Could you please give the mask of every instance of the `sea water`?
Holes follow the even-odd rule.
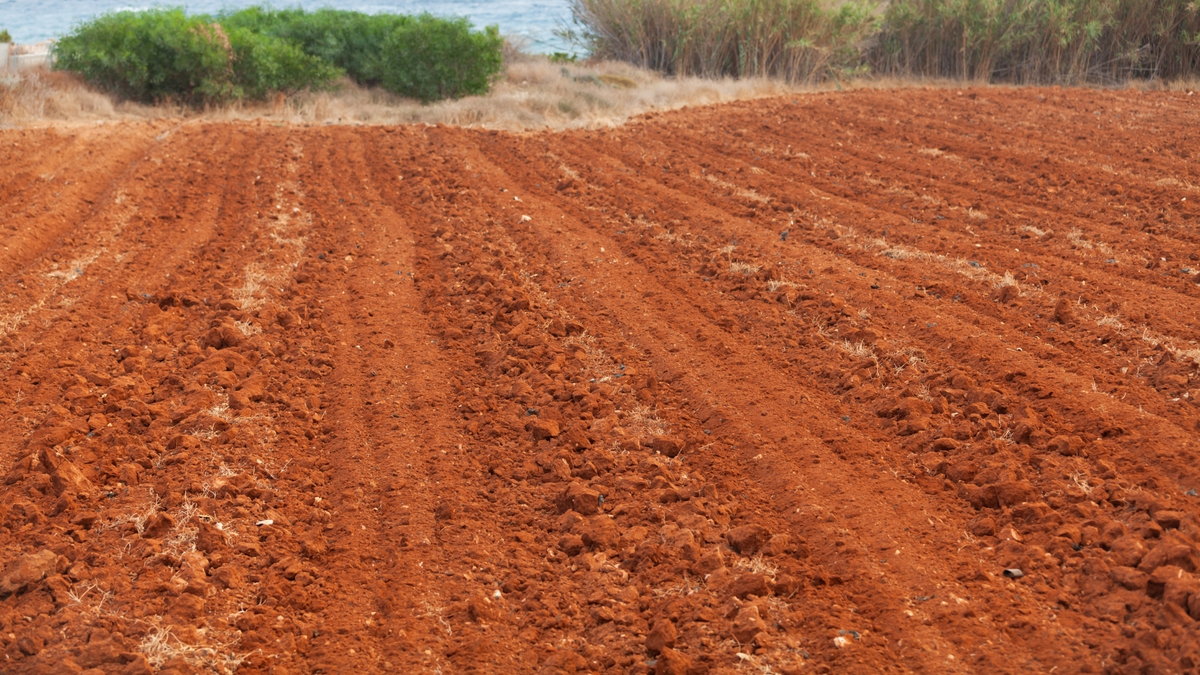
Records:
[[[235,9],[255,5],[292,8],[297,6],[310,10],[328,7],[372,13],[417,14],[427,12],[439,16],[465,16],[477,27],[497,25],[502,35],[524,38],[526,51],[539,53],[579,51],[554,33],[557,29],[568,26],[571,19],[570,0],[371,0],[290,0],[286,2],[274,2],[247,0],[195,0],[175,2],[142,2],[127,0],[0,0],[0,29],[7,29],[16,43],[33,43],[62,36],[81,22],[106,12],[145,9],[157,6],[182,6],[190,13],[216,13],[224,9]]]

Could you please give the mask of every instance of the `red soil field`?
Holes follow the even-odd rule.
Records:
[[[1200,464],[1198,460],[1200,325],[1200,101],[1186,93],[986,88],[825,93],[652,114],[614,130],[517,134],[444,127],[303,127],[248,123],[137,123],[0,131],[0,338],[3,489],[0,505],[2,673],[801,673],[812,672],[1195,673],[1200,665]]]

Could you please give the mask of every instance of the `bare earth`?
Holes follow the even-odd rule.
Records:
[[[3,673],[706,672],[1194,673],[1200,664],[1200,482],[1197,362],[1200,357],[1200,111],[1186,94],[1014,88],[812,94],[644,116],[617,130],[522,134],[443,127],[309,127],[246,123],[129,123],[0,132],[0,416],[4,486],[0,498],[0,641]]]

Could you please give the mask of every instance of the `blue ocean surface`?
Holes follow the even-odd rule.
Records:
[[[466,16],[477,28],[497,24],[502,35],[521,36],[527,41],[526,51],[535,53],[568,52],[577,51],[554,34],[557,28],[567,26],[571,19],[569,0],[340,0],[291,0],[287,2],[269,2],[249,0],[192,0],[185,2],[140,2],[134,0],[0,0],[0,28],[7,29],[16,43],[31,43],[60,37],[84,20],[112,11],[145,9],[157,6],[183,7],[190,13],[214,14],[224,9],[235,9],[256,5],[266,5],[282,8],[300,7],[310,10],[328,7],[372,13],[418,14],[424,12],[440,16]]]

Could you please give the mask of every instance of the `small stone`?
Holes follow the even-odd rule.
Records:
[[[226,540],[224,532],[216,527],[213,523],[204,521],[199,521],[196,542],[196,546],[198,550],[210,554],[226,547]]]
[[[128,358],[144,356],[150,351],[140,346],[134,345],[126,345],[119,350],[117,354],[117,359],[122,361]]]
[[[575,426],[562,435],[562,445],[569,450],[580,451],[587,449],[591,447],[591,442],[583,428]]]
[[[772,590],[778,595],[787,597],[798,591],[802,585],[800,579],[791,576],[786,574],[780,574],[771,584]]]
[[[0,597],[5,597],[21,591],[31,584],[39,581],[55,571],[58,556],[52,551],[48,549],[39,552],[20,556],[10,563],[0,577]]]
[[[549,471],[544,479],[548,482],[568,482],[572,477],[572,473],[570,465],[562,458],[558,458],[550,464]]]
[[[175,520],[170,515],[163,513],[157,513],[150,521],[142,532],[142,536],[146,538],[153,538],[157,539],[162,538],[175,526]]]
[[[769,595],[770,591],[769,586],[766,579],[763,575],[750,573],[737,576],[728,588],[730,594],[740,599],[744,599],[751,595],[762,597]]]
[[[240,589],[245,583],[245,573],[241,568],[231,565],[224,565],[215,571],[213,576],[222,587],[228,589]]]
[[[249,401],[261,401],[265,395],[268,382],[267,377],[261,374],[257,374],[247,378],[236,385],[236,389],[242,393]]]
[[[678,635],[675,624],[668,620],[659,620],[654,625],[650,632],[646,635],[645,648],[648,654],[656,654],[675,645]]]
[[[35,636],[23,636],[16,641],[17,649],[23,654],[27,656],[33,656],[41,652],[44,646],[41,639]]]
[[[1066,296],[1061,296],[1056,303],[1053,312],[1053,317],[1055,321],[1064,324],[1069,324],[1073,323],[1075,319],[1075,315],[1072,303]]]
[[[707,575],[723,567],[725,563],[720,548],[712,548],[702,554],[696,562],[692,566],[693,572],[702,575]]]
[[[732,549],[743,555],[753,555],[770,539],[770,533],[766,528],[759,525],[743,525],[728,531],[726,537]]]
[[[490,599],[480,593],[476,593],[469,599],[467,607],[469,616],[474,622],[483,624],[495,621],[499,616],[495,603]]]
[[[758,634],[767,631],[767,626],[763,620],[756,605],[749,604],[744,606],[738,611],[731,628],[733,635],[741,644],[749,644]]]
[[[605,515],[597,515],[587,523],[580,533],[585,543],[595,549],[603,549],[615,547],[620,538],[620,529],[611,516]]]
[[[435,519],[444,521],[448,521],[452,520],[455,514],[454,506],[448,502],[442,502],[437,505],[434,511]]]
[[[1053,438],[1047,443],[1047,448],[1065,456],[1074,456],[1079,455],[1083,447],[1084,443],[1078,436],[1064,436],[1060,435]]]
[[[957,450],[960,445],[959,442],[951,438],[945,437],[935,440],[930,446],[931,451],[945,454]]]
[[[584,516],[593,515],[599,511],[600,493],[577,482],[572,482],[556,499],[556,505],[559,513],[564,513],[569,510],[573,510]]]
[[[986,491],[995,495],[996,502],[1002,507],[1009,507],[1028,502],[1036,501],[1041,493],[1028,481],[1022,480],[1020,481],[1003,481],[987,486]]]
[[[979,516],[968,523],[967,530],[973,535],[979,537],[995,535],[996,527],[995,520],[989,516]]]
[[[40,453],[39,457],[50,477],[52,487],[56,495],[61,495],[65,492],[71,492],[77,494],[83,494],[91,491],[91,484],[78,467],[68,460],[56,454],[52,449],[44,448]]]
[[[90,416],[87,421],[89,429],[94,430],[105,428],[108,424],[108,421],[104,414],[97,413]]]
[[[1178,529],[1182,521],[1186,514],[1178,511],[1159,510],[1154,513],[1153,518],[1154,522],[1161,526],[1164,530],[1171,529]]]
[[[204,614],[205,600],[197,595],[184,593],[180,595],[175,599],[167,616],[168,619],[176,623],[188,624]]]
[[[1145,591],[1149,579],[1149,575],[1129,567],[1121,566],[1112,567],[1111,574],[1114,581],[1128,590],[1141,591]]]
[[[102,665],[119,663],[123,651],[117,643],[110,638],[96,640],[93,633],[93,639],[80,649],[77,658],[79,665],[85,668],[96,668]]]
[[[787,554],[795,552],[798,549],[788,534],[784,533],[771,536],[767,543],[762,549],[762,553],[766,555],[775,556]]]
[[[1153,570],[1149,575],[1147,585],[1147,593],[1152,597],[1163,597],[1165,586],[1169,583],[1183,578],[1186,573],[1181,567],[1174,565],[1162,565]]]
[[[692,670],[692,660],[686,655],[680,652],[670,648],[664,648],[657,659],[655,666],[655,675],[686,675]]]
[[[526,425],[526,429],[531,432],[535,441],[546,440],[558,436],[560,432],[560,427],[555,421],[538,418],[532,418]]]
[[[671,458],[675,457],[684,449],[685,445],[683,441],[677,438],[668,436],[653,437],[648,444],[650,450]]]
[[[136,486],[139,482],[139,476],[142,471],[141,466],[132,462],[121,465],[117,470],[117,474],[118,480],[128,486]]]
[[[585,547],[583,540],[579,535],[569,534],[560,538],[557,545],[561,551],[572,557],[578,555]]]

